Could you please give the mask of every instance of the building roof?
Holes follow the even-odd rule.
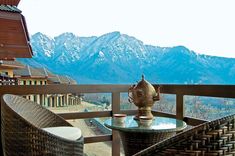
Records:
[[[68,77],[70,82],[70,84],[77,84],[77,82],[73,79],[70,77]]]
[[[29,40],[29,36],[24,16],[22,15],[20,10],[16,7],[18,5],[19,1],[9,0],[0,0],[0,52],[0,59],[8,59],[6,60],[17,58],[31,58],[33,54],[32,51]]]
[[[71,78],[67,76],[59,76],[62,84],[76,84],[76,81]]]
[[[77,84],[76,81],[71,78],[67,76],[61,76],[51,73],[48,69],[44,68],[35,68],[28,66],[23,67],[25,68],[14,70],[14,77],[29,78],[44,78],[51,82],[53,84]]]
[[[0,0],[0,4],[11,5],[17,6],[19,4],[20,0]]]
[[[19,77],[34,78],[46,78],[45,74],[43,73],[41,73],[41,71],[35,68],[33,68],[29,66],[25,66],[25,68],[16,70],[14,70],[14,75],[15,77]]]
[[[48,78],[48,80],[55,84],[77,84],[76,81],[69,77],[68,76],[64,76],[54,75],[54,77],[52,77]]]
[[[49,81],[54,84],[60,84],[60,80],[58,75],[54,75],[53,77],[48,78]]]
[[[48,78],[52,77],[56,76],[55,75],[51,73],[48,69],[44,68],[34,68],[37,70],[41,72],[44,76]]]
[[[0,60],[0,69],[2,68],[6,69],[5,68],[17,69],[18,68],[24,68],[25,66],[19,62],[15,61]]]

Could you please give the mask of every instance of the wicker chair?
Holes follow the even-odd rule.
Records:
[[[84,143],[83,138],[80,134],[79,138],[71,139],[52,133],[44,129],[51,128],[71,128],[76,130],[77,129],[67,122],[62,118],[52,112],[33,102],[18,96],[6,94],[7,95],[3,95],[1,109],[1,127],[2,143],[4,155],[17,156],[23,155],[28,156],[43,155],[62,156],[83,155],[83,147]]]
[[[178,134],[168,139],[162,141],[153,145],[148,148],[137,153],[133,156],[140,156],[142,155],[147,156],[151,155],[162,156],[168,155],[166,156],[219,156],[223,155],[230,156],[235,156],[235,114],[228,116],[223,118],[208,122],[202,124],[184,132]]]

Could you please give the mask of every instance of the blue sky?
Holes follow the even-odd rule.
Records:
[[[235,12],[234,8],[235,4],[235,0],[21,0],[19,7],[22,10],[25,17],[30,34],[41,32],[52,37],[56,36],[64,32],[72,32],[79,36],[98,36],[109,32],[116,31],[133,36],[141,40],[146,44],[150,44],[158,46],[172,46],[183,45],[196,52],[210,55],[230,57],[235,57],[235,22],[234,18]]]

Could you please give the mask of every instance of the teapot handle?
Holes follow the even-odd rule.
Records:
[[[135,86],[136,85],[132,85],[128,90],[128,101],[131,103],[133,103],[133,97],[130,96],[131,89],[132,90]]]
[[[153,101],[159,101],[160,99],[160,85],[157,90],[157,96],[155,96],[153,97]]]

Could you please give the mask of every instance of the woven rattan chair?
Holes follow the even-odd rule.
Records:
[[[220,156],[224,155],[229,156],[235,156],[235,114],[202,124],[184,132],[178,134],[170,138],[156,144],[150,147],[135,154],[135,156],[142,156],[140,155],[148,156],[152,155],[161,156],[215,156]]]
[[[62,128],[71,128],[76,130],[77,129],[67,122],[62,118],[52,112],[33,102],[23,98],[19,96],[6,94],[7,95],[3,95],[1,109],[1,127],[2,143],[4,155],[9,156],[19,156],[23,155],[28,156],[53,155],[58,156],[83,155],[83,137],[81,136],[75,140],[71,139],[65,138],[49,132],[44,129],[49,128]]]

